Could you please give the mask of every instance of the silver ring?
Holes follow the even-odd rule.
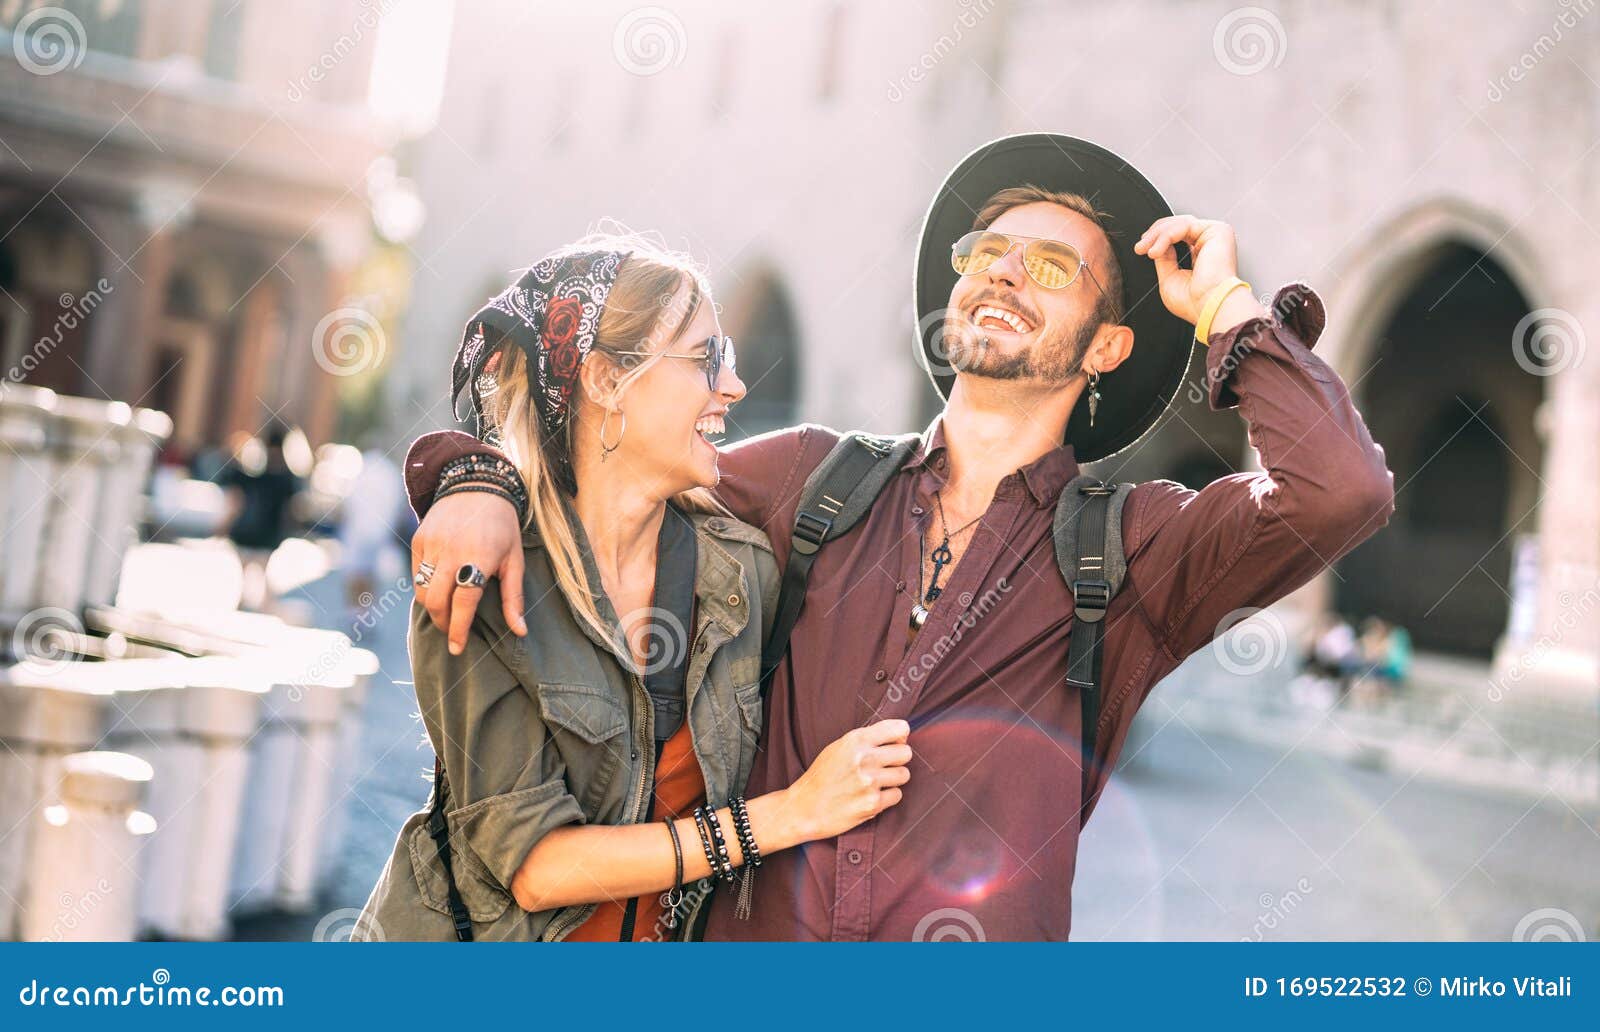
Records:
[[[432,577],[436,571],[436,565],[425,561],[419,564],[417,573],[413,582],[416,586],[426,587],[431,581]]]
[[[471,588],[482,588],[486,581],[485,575],[476,565],[469,563],[461,566],[456,573],[455,582],[458,587]]]

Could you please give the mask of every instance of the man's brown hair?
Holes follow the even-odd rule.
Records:
[[[974,230],[987,229],[1008,210],[1033,203],[1048,203],[1058,205],[1084,216],[1096,225],[1106,237],[1108,260],[1103,268],[1090,268],[1089,273],[1096,278],[1089,284],[1099,283],[1095,316],[1101,324],[1120,325],[1125,317],[1122,269],[1110,245],[1111,229],[1106,225],[1107,214],[1097,210],[1087,198],[1075,193],[1051,190],[1031,184],[1001,189],[985,201],[977,213],[972,226]]]

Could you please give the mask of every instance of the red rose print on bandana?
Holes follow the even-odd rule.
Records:
[[[551,372],[558,378],[564,381],[572,379],[576,374],[582,357],[578,348],[569,342],[555,345],[549,353],[549,360]]]
[[[546,346],[554,350],[571,343],[577,332],[582,313],[582,304],[575,296],[551,299],[547,306],[545,322],[545,332]]]

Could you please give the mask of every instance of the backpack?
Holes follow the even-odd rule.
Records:
[[[1068,648],[1067,683],[1080,691],[1083,734],[1082,805],[1089,803],[1090,772],[1101,705],[1101,671],[1106,611],[1125,579],[1126,565],[1122,547],[1121,511],[1132,484],[1109,485],[1082,474],[1063,488],[1053,517],[1052,534],[1057,565],[1073,593],[1075,622]],[[850,531],[870,509],[889,479],[899,470],[920,441],[919,435],[883,437],[853,431],[845,435],[806,481],[794,523],[791,551],[783,574],[773,627],[762,651],[762,693],[765,702],[776,666],[782,659],[803,607],[809,574],[822,545]]]

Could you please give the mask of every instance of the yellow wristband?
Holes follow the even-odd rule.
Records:
[[[1207,345],[1212,323],[1224,300],[1237,288],[1244,287],[1248,290],[1251,286],[1244,280],[1235,277],[1213,288],[1203,304],[1196,325],[1195,339],[1202,345]]]

